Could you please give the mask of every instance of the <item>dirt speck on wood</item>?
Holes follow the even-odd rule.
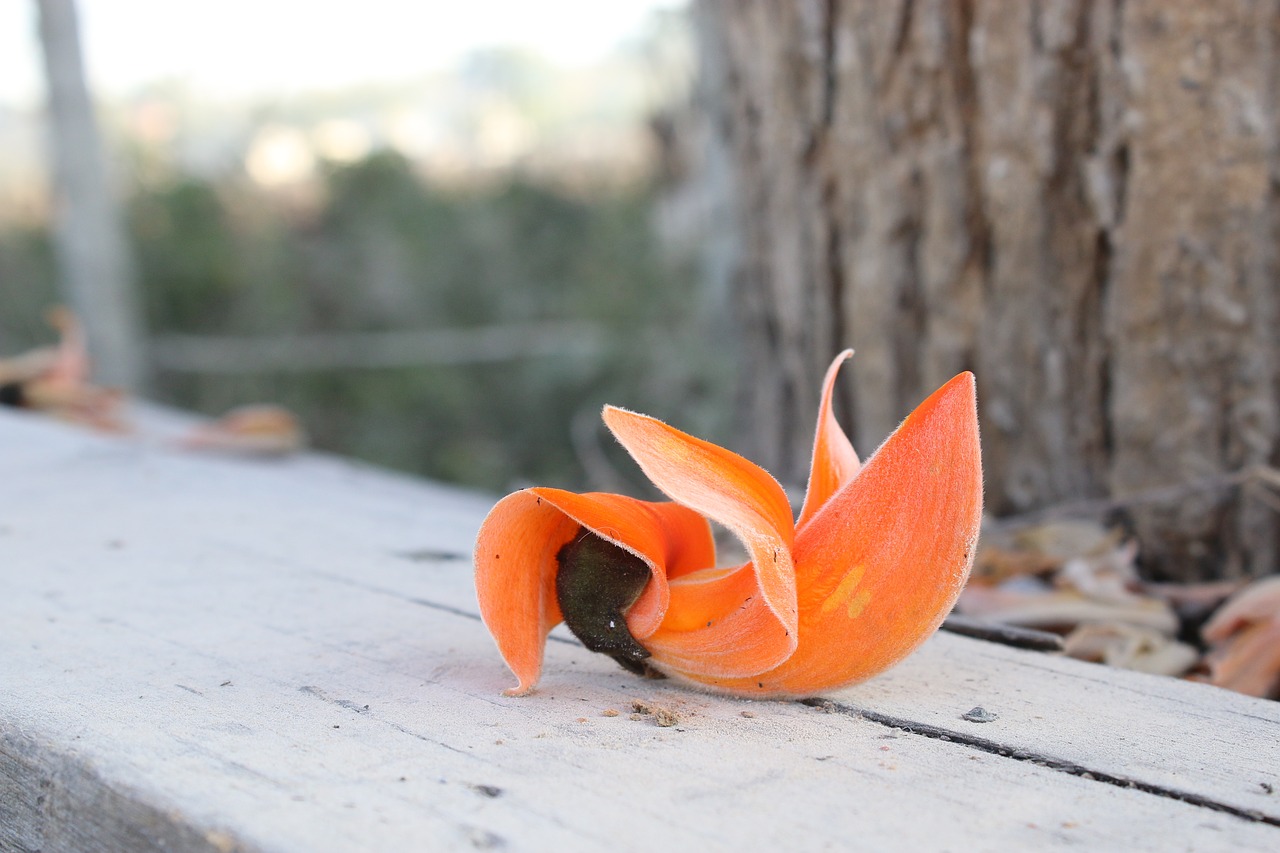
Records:
[[[635,713],[631,715],[631,719],[642,719],[646,717],[652,717],[656,725],[660,727],[671,727],[677,725],[680,721],[680,715],[674,710],[664,706],[649,703],[639,700],[634,700],[631,705]]]

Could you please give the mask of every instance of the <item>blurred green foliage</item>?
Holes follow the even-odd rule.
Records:
[[[0,358],[37,345],[50,342],[51,332],[44,318],[48,308],[58,302],[51,234],[45,229],[27,225],[15,225],[0,229]]]
[[[640,479],[598,424],[599,407],[607,401],[671,418],[683,428],[717,439],[726,430],[728,354],[702,334],[705,322],[690,267],[666,259],[651,230],[651,194],[645,188],[577,195],[513,178],[482,188],[450,189],[425,184],[403,158],[384,151],[354,164],[330,167],[308,197],[272,196],[245,182],[177,178],[139,190],[127,208],[150,333],[264,336],[288,333],[447,329],[552,320],[577,321],[598,328],[603,345],[592,357],[572,352],[484,363],[387,368],[226,374],[158,371],[157,394],[162,401],[213,415],[247,402],[275,401],[299,413],[315,446],[432,477],[494,490],[535,482],[572,488],[619,486],[587,476],[583,455],[609,459],[624,476]],[[41,308],[55,301],[47,234],[32,231],[0,233],[0,296],[8,310],[0,320],[0,339],[6,350],[48,338],[39,318]]]

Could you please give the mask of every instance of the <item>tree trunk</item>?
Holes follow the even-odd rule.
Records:
[[[131,390],[141,390],[144,383],[141,324],[135,291],[134,268],[121,213],[109,183],[103,147],[85,81],[74,0],[38,0],[40,35],[45,61],[54,170],[55,252],[67,300],[84,325],[96,379],[102,383]]]
[[[989,511],[1006,515],[1088,498],[1127,500],[1161,487],[1180,487],[1176,500],[1135,502],[1132,511],[1151,573],[1180,579],[1276,571],[1279,518],[1273,498],[1218,475],[1280,461],[1280,298],[1277,293],[1280,159],[1280,5],[1274,2],[1165,0],[931,0],[700,0],[696,13],[720,141],[734,173],[739,253],[734,282],[746,335],[742,423],[751,425],[745,449],[792,481],[803,481],[821,370],[839,347],[857,348],[840,409],[860,451],[867,454],[923,396],[959,370],[972,369],[978,378]]]

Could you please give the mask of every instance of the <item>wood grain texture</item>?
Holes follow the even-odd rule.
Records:
[[[20,850],[291,850],[679,848],[736,849],[1276,849],[1280,837],[1280,705],[1179,681],[1137,675],[942,634],[882,678],[806,704],[720,699],[635,677],[557,633],[549,646],[543,683],[530,698],[502,697],[512,680],[476,614],[469,551],[488,499],[314,455],[265,463],[182,454],[159,443],[100,439],[43,420],[0,413],[0,821],[0,848]],[[997,716],[985,724],[962,718],[979,704]]]
[[[860,452],[867,453],[927,394],[960,370],[973,369],[979,382],[989,507],[1002,514],[1107,494],[1118,497],[1280,460],[1280,267],[1276,253],[1280,58],[1280,4],[1247,0],[1214,3],[1156,0],[800,0],[700,0],[698,17],[711,126],[731,175],[737,240],[734,292],[745,331],[742,450],[789,482],[803,483],[818,381],[826,361],[843,346],[857,349],[839,404]],[[1180,578],[1269,573],[1280,558],[1275,510],[1246,490],[1208,490],[1191,500],[1133,511],[1151,569]]]

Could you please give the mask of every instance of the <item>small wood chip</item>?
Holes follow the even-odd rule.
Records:
[[[605,717],[615,717],[619,716],[619,711],[612,708],[608,708],[603,710],[601,715]]]
[[[998,719],[998,715],[985,709],[981,706],[977,706],[966,713],[962,715],[962,719],[972,722],[979,723],[984,723],[991,722]]]

